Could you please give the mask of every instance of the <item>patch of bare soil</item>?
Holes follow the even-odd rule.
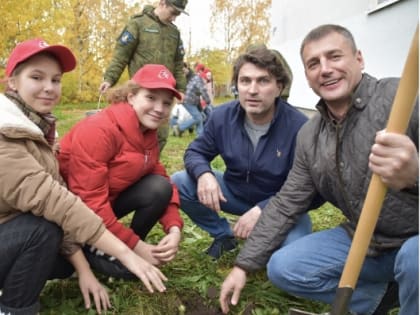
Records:
[[[219,306],[209,305],[208,301],[204,298],[198,294],[193,291],[190,296],[181,298],[182,302],[185,307],[185,315],[223,315],[222,311]],[[218,288],[210,287],[207,292],[207,297],[212,300],[218,300]],[[252,315],[253,305],[249,305],[243,313],[245,315]]]
[[[182,304],[185,306],[185,315],[223,315],[220,308],[213,305],[209,305],[208,301],[197,293],[192,291],[189,296],[181,297]],[[216,288],[209,288],[207,295],[210,299],[216,299],[218,293]]]

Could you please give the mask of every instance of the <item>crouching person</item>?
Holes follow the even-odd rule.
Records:
[[[107,230],[101,219],[76,196],[67,189],[59,173],[58,163],[53,150],[55,138],[55,119],[51,112],[58,103],[61,95],[61,81],[63,73],[73,70],[76,65],[75,57],[67,47],[59,45],[50,46],[41,39],[32,39],[18,44],[9,56],[6,68],[6,92],[0,95],[0,288],[0,314],[29,315],[37,314],[39,310],[39,296],[47,280],[56,277],[62,278],[70,276],[75,268],[78,273],[80,289],[83,295],[86,308],[90,307],[90,296],[92,295],[98,313],[111,307],[107,292],[94,276],[78,244],[88,243],[117,258],[133,273],[141,279],[150,292],[166,290],[163,282],[167,279],[157,268],[131,251],[127,246]]]
[[[175,88],[176,82],[170,71],[162,65],[148,64],[139,69],[130,81],[109,91],[110,105],[98,113],[88,117],[76,124],[63,138],[60,143],[59,161],[61,173],[71,191],[76,194],[94,211],[102,218],[107,228],[138,255],[153,265],[161,265],[174,259],[178,251],[183,223],[179,213],[179,200],[177,188],[172,185],[163,165],[159,160],[159,150],[157,134],[158,127],[168,119],[175,97],[181,100],[181,95]],[[104,274],[120,278],[131,278],[136,277],[117,260],[91,247],[86,247],[85,252],[93,269]],[[158,244],[151,244],[145,241],[148,234],[159,220],[166,234]],[[125,226],[119,219],[126,217],[131,214],[129,226]]]
[[[277,52],[259,44],[242,55],[235,61],[232,83],[237,87],[239,95],[238,99],[216,107],[210,115],[202,133],[190,144],[185,153],[184,162],[186,170],[175,173],[171,177],[180,192],[181,208],[198,226],[210,234],[214,241],[205,252],[214,259],[218,259],[226,252],[235,249],[237,245],[237,238],[244,239],[248,238],[269,199],[281,188],[287,177],[292,164],[295,147],[296,133],[308,119],[290,104],[281,99],[282,90],[288,85],[290,79]],[[288,241],[296,239],[311,232],[311,221],[306,214],[289,234]],[[212,169],[211,162],[219,154],[227,167],[224,172]],[[222,211],[239,217],[232,230],[226,218],[219,215]]]

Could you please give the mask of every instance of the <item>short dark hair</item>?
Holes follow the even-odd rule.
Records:
[[[307,34],[303,40],[300,49],[301,58],[304,49],[307,44],[313,41],[318,40],[332,33],[337,33],[343,36],[349,43],[351,48],[354,53],[358,50],[353,36],[349,30],[342,26],[334,24],[325,24],[317,27],[313,29]]]
[[[281,83],[284,87],[290,83],[290,79],[287,73],[281,60],[273,50],[269,49],[264,45],[255,45],[247,50],[244,54],[240,55],[235,62],[233,69],[233,73],[231,83],[237,87],[237,83],[240,70],[245,63],[253,63],[256,67],[267,70],[271,75],[275,77],[277,83]]]

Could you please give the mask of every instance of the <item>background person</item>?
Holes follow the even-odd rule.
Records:
[[[235,266],[223,283],[220,296],[220,301],[223,312],[228,313],[230,303],[235,305],[246,282],[246,273],[262,268],[267,264],[268,277],[274,285],[291,294],[331,304],[334,298],[364,201],[372,173],[378,174],[389,188],[386,195],[367,255],[348,308],[356,314],[381,315],[397,305],[399,292],[400,314],[417,314],[419,309],[418,272],[418,216],[419,212],[418,199],[418,105],[416,105],[406,135],[383,133],[398,85],[398,78],[377,79],[363,72],[364,62],[361,52],[356,47],[352,34],[346,29],[338,25],[322,25],[309,32],[301,46],[301,56],[309,85],[320,98],[317,105],[318,113],[299,131],[293,167],[283,187],[268,203],[253,231],[236,259]],[[340,210],[348,220],[340,226],[311,234],[279,249],[287,233],[306,212],[307,206],[316,192]]]
[[[165,290],[163,282],[167,279],[158,269],[143,259],[131,253],[129,248],[107,231],[101,219],[96,215],[76,196],[67,190],[59,172],[58,166],[53,149],[55,138],[55,117],[50,113],[58,103],[61,96],[61,81],[63,73],[73,70],[76,65],[75,57],[67,47],[59,45],[49,46],[43,39],[31,39],[18,44],[9,56],[6,67],[6,92],[0,95],[0,238],[0,291],[0,314],[37,314],[39,310],[39,295],[48,279],[69,277],[73,272],[73,268],[67,261],[71,262],[78,274],[80,287],[86,308],[91,306],[90,296],[92,294],[98,313],[110,307],[109,297],[106,291],[95,278],[78,244],[83,243],[91,244],[105,252],[118,258],[133,273],[142,280],[149,291],[153,292],[154,288],[161,292]]]
[[[187,4],[187,0],[159,0],[157,6],[146,5],[142,13],[134,16],[130,19],[119,36],[117,41],[111,62],[104,74],[104,79],[99,88],[101,93],[105,92],[108,88],[116,84],[124,70],[127,66],[130,79],[144,64],[161,64],[167,67],[173,74],[176,80],[177,84],[176,88],[180,91],[184,92],[186,87],[186,81],[183,69],[184,49],[179,30],[173,22],[182,13],[188,14],[184,11]],[[169,133],[168,121],[161,125],[158,133],[160,150],[161,152],[166,144]]]
[[[211,101],[209,97],[205,83],[201,76],[205,68],[201,63],[196,66],[196,72],[194,76],[189,80],[186,88],[186,92],[183,100],[183,104],[187,111],[188,111],[192,118],[184,121],[179,124],[174,126],[173,130],[175,131],[175,136],[181,136],[184,131],[194,126],[196,127],[196,135],[198,136],[202,132],[203,126],[203,118],[202,111],[201,98],[203,99],[207,106],[211,106]]]
[[[172,131],[173,129],[173,136],[176,136],[177,131],[175,130],[175,126],[182,123],[187,120],[191,119],[192,118],[188,111],[185,108],[182,103],[176,103],[173,107],[171,111],[170,120],[170,127]],[[189,132],[192,133],[194,132],[194,128],[193,126],[189,128]],[[178,137],[182,135],[178,133]]]
[[[190,67],[188,64],[189,63],[184,62],[183,65],[183,71],[186,78],[186,80],[187,84],[194,75],[194,72]]]
[[[291,167],[294,153],[296,133],[307,120],[304,115],[280,98],[283,88],[288,82],[288,77],[281,62],[273,52],[264,46],[259,46],[241,55],[234,64],[232,83],[238,87],[239,99],[216,107],[210,116],[202,133],[190,144],[185,153],[184,160],[186,170],[175,173],[171,177],[180,192],[181,208],[199,227],[208,232],[214,240],[206,253],[217,260],[225,251],[233,250],[237,246],[236,237],[244,239],[248,237],[269,198],[275,194],[283,184]],[[308,216],[301,219],[301,223],[289,236],[291,240],[311,232],[311,224]],[[224,172],[211,169],[211,161],[220,154],[227,168]],[[218,215],[221,211],[240,216],[232,231],[228,221]]]
[[[174,77],[167,68],[161,65],[148,64],[144,66],[125,84],[110,91],[109,98],[111,105],[100,112],[77,123],[61,140],[59,153],[60,171],[70,190],[77,195],[96,213],[100,216],[108,229],[138,255],[154,265],[159,265],[170,261],[175,258],[181,238],[181,230],[183,222],[179,214],[179,199],[176,187],[171,184],[164,167],[160,162],[157,135],[157,128],[168,119],[173,103],[174,96],[181,100],[181,95],[175,88],[176,83]],[[90,248],[86,248],[86,255],[93,269],[113,277],[130,278],[134,276],[116,260]],[[145,242],[146,236],[159,219],[166,234],[156,246]],[[132,213],[131,225],[127,228],[119,219],[125,217]]]
[[[175,136],[182,136],[182,135],[179,131],[176,126],[179,124],[192,118],[191,116],[182,103],[176,103],[172,109],[170,116],[170,120],[169,124],[172,131],[172,135]],[[187,84],[194,75],[194,73],[186,62],[184,62],[183,65],[183,70],[186,77],[187,82]],[[192,126],[188,129],[190,134],[194,132],[194,126]]]
[[[206,87],[210,100],[211,104],[215,103],[214,102],[215,94],[215,86],[213,76],[210,70],[211,69],[205,68],[204,73],[203,71],[204,77],[203,77]],[[204,99],[201,99],[202,112],[203,118],[203,124],[205,124],[209,116],[214,108],[214,106],[206,103]]]
[[[234,99],[237,99],[238,97],[238,93],[237,88],[236,86],[232,84],[231,87],[231,94],[233,95]]]
[[[215,87],[212,73],[209,68],[205,68],[202,74],[202,77],[205,83],[206,88],[209,96],[210,98],[211,103],[214,103],[215,93]],[[203,105],[204,107],[205,105],[205,101]]]

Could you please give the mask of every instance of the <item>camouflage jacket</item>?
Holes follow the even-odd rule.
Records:
[[[133,16],[129,21],[118,38],[112,60],[104,75],[104,80],[114,85],[117,82],[127,65],[130,78],[134,75],[137,70],[146,64],[163,64],[172,72],[177,82],[176,88],[183,92],[185,91],[186,81],[183,71],[183,66],[184,50],[183,45],[178,28],[173,24],[167,25],[162,23],[154,13],[154,7],[147,5],[141,14]]]

